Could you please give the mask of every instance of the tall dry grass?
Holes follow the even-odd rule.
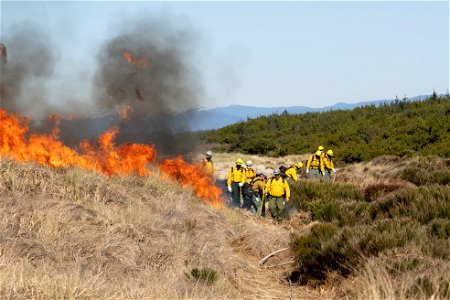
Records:
[[[286,268],[260,269],[256,262],[269,253],[289,245],[289,231],[228,208],[217,210],[199,201],[190,189],[183,189],[176,182],[161,179],[157,173],[144,177],[108,177],[76,169],[51,169],[31,164],[21,164],[2,158],[0,167],[0,298],[9,299],[25,298],[108,299],[186,299],[244,298],[249,299],[318,298],[315,290],[306,291],[298,287],[289,288]],[[196,275],[197,270],[208,270],[216,275],[213,279]]]

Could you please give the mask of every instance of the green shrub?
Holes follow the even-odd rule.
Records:
[[[296,252],[297,271],[306,278],[311,279],[324,280],[328,271],[331,270],[336,271],[345,276],[349,274],[359,265],[364,261],[364,257],[376,256],[384,251],[405,246],[409,241],[419,242],[422,237],[422,233],[418,224],[407,220],[393,220],[370,226],[361,226],[345,227],[340,230],[336,227],[330,224],[315,225],[309,235],[301,237],[295,239],[293,246]]]
[[[336,231],[336,226],[329,224],[318,224],[318,225],[313,226],[309,235],[298,237],[293,241],[293,246],[296,252],[296,260],[298,264],[298,269],[304,272],[301,272],[309,277],[319,279],[325,279],[325,272],[326,268],[325,266],[329,262],[323,261],[322,254],[322,244],[332,238]]]
[[[435,157],[428,157],[424,158],[420,158],[417,162],[411,164],[403,170],[401,174],[401,178],[417,185],[427,185],[431,184],[448,185],[450,184],[450,173],[448,160],[439,160]]]
[[[369,217],[368,223],[376,219],[402,217],[409,217],[425,224],[437,218],[450,218],[450,188],[442,186],[431,186],[429,187],[422,187],[416,190],[400,191],[394,194],[389,195],[380,201],[374,203],[369,207],[367,216]]]
[[[202,281],[208,284],[212,284],[218,280],[218,273],[214,269],[206,267],[207,268],[193,268],[190,273],[191,274],[186,274],[187,277],[198,281]]]
[[[441,219],[437,219],[432,222],[429,226],[429,231],[428,229],[429,234],[433,237],[437,237],[441,239],[446,239],[450,237],[450,220]]]

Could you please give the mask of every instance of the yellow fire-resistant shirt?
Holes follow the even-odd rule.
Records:
[[[203,165],[202,167],[206,174],[213,176],[214,174],[214,165],[212,161],[211,160],[203,159]]]
[[[326,170],[330,170],[334,169],[334,164],[332,160],[329,156],[325,156],[323,159],[323,163]]]
[[[289,177],[294,181],[298,181],[297,172],[297,170],[295,166],[293,167],[292,167],[287,170],[286,170],[285,174]]]
[[[230,168],[228,176],[227,185],[230,186],[232,182],[239,182],[244,183],[246,178],[245,175],[245,169],[241,167],[239,170],[235,166]]]
[[[265,182],[259,178],[255,178],[252,182],[252,187],[254,191],[254,192],[259,193],[263,193],[265,188]]]
[[[306,169],[318,169],[323,173],[324,173],[324,169],[323,160],[319,157],[314,154],[310,156],[307,163]]]
[[[256,177],[256,173],[255,169],[251,168],[247,168],[246,171],[246,180],[248,183],[252,182],[252,180]]]
[[[266,187],[265,192],[269,194],[274,197],[280,197],[284,195],[285,195],[286,198],[290,198],[290,189],[288,184],[286,180],[280,177],[277,181],[275,178],[270,178],[266,184]]]

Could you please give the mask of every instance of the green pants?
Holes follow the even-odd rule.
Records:
[[[325,170],[325,178],[324,176],[325,180],[330,181],[331,179],[331,170]]]
[[[277,222],[281,222],[284,218],[285,209],[286,207],[285,202],[285,198],[283,197],[276,197],[270,196],[269,205],[269,209],[271,212],[273,217]]]
[[[310,179],[318,178],[322,178],[322,177],[321,173],[319,169],[310,169],[309,176]]]
[[[240,201],[241,194],[240,191],[239,183],[237,182],[233,182],[231,183],[232,193],[231,192],[233,201],[232,206],[236,207],[240,207],[241,206]]]

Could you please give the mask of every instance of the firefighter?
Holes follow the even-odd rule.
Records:
[[[322,156],[322,152],[318,149],[315,154],[311,155],[308,160],[306,168],[306,172],[307,176],[311,179],[318,178],[324,176],[324,168]]]
[[[297,182],[298,181],[297,172],[299,170],[303,167],[303,163],[301,162],[297,162],[295,165],[286,170],[285,175],[286,173],[286,178],[293,180],[295,182]]]
[[[249,183],[253,182],[252,181],[256,176],[256,171],[253,167],[253,164],[251,160],[248,160],[246,164],[247,165],[245,173],[246,173],[246,181]]]
[[[335,176],[336,172],[332,158],[333,156],[333,152],[331,149],[327,151],[323,159],[324,168],[325,172],[324,171],[325,176],[325,180],[331,180],[331,176]]]
[[[241,189],[244,183],[246,178],[245,175],[245,170],[242,165],[243,165],[243,159],[239,158],[235,161],[236,165],[230,168],[227,181],[228,190],[232,195],[232,206],[239,207],[240,207]]]
[[[290,196],[290,191],[289,186],[287,180],[280,176],[280,171],[276,170],[274,173],[274,177],[271,178],[267,181],[265,191],[267,197],[269,197],[269,209],[274,219],[278,224],[281,223],[284,218],[286,207],[286,203],[289,202]]]
[[[321,153],[321,158],[323,158],[325,154],[324,151],[324,147],[320,145],[319,147],[318,145],[317,151],[320,151]]]
[[[212,151],[208,151],[205,153],[205,157],[202,161],[202,166],[205,173],[211,176],[215,175],[214,174],[214,164],[212,160]]]
[[[266,213],[265,204],[263,200],[265,185],[265,177],[263,173],[257,171],[256,176],[252,181],[251,183],[255,196],[254,201],[257,208],[257,213],[261,216],[265,217],[265,211]]]

